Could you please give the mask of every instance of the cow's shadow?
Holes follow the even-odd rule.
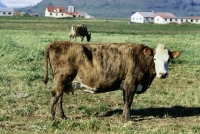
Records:
[[[200,107],[188,107],[178,106],[174,106],[169,108],[164,107],[158,108],[152,108],[136,109],[132,109],[131,111],[131,115],[134,116],[147,117],[151,116],[159,118],[164,118],[162,117],[168,116],[174,118],[181,117],[185,117],[196,116],[200,115]],[[114,109],[116,110],[112,110],[105,113],[104,116],[111,116],[115,114],[122,114],[123,110],[121,109]]]

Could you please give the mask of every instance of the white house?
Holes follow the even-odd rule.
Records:
[[[70,17],[80,17],[81,12],[67,12],[64,7],[50,6],[48,7],[46,7],[45,13],[45,17],[53,17],[57,18]]]
[[[155,12],[156,16],[154,19],[154,23],[158,24],[162,24],[175,23],[177,22],[177,20],[176,16],[171,13],[162,12],[158,13],[160,12],[156,13]]]
[[[13,16],[14,13],[14,9],[12,8],[0,8],[0,16]]]
[[[154,22],[154,17],[156,17],[155,13],[153,12],[138,12],[134,13],[131,17],[131,22],[142,23],[150,22]]]

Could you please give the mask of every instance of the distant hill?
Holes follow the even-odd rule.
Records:
[[[67,10],[68,6],[75,6],[76,11],[84,11],[84,10],[89,14],[96,17],[115,18],[130,18],[130,16],[135,12],[140,11],[144,11],[165,12],[170,12],[177,16],[181,17],[182,16],[200,16],[200,0],[62,0],[56,1],[48,0],[44,0],[34,6],[23,8],[16,9],[16,11],[23,11],[29,13],[37,13],[43,15],[44,15],[45,9],[46,7],[50,5],[59,6],[64,6]]]
[[[0,8],[6,7],[6,5],[4,5],[0,0]]]

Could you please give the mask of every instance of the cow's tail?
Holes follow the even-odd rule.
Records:
[[[49,52],[47,48],[45,51],[44,57],[45,55],[45,72],[46,70],[45,74],[44,79],[43,81],[45,85],[47,84],[49,79],[48,78],[48,70],[49,56]]]

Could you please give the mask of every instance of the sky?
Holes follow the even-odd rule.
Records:
[[[43,0],[0,0],[2,3],[8,7],[13,8],[18,8],[30,6],[36,5],[38,3],[42,1]]]

